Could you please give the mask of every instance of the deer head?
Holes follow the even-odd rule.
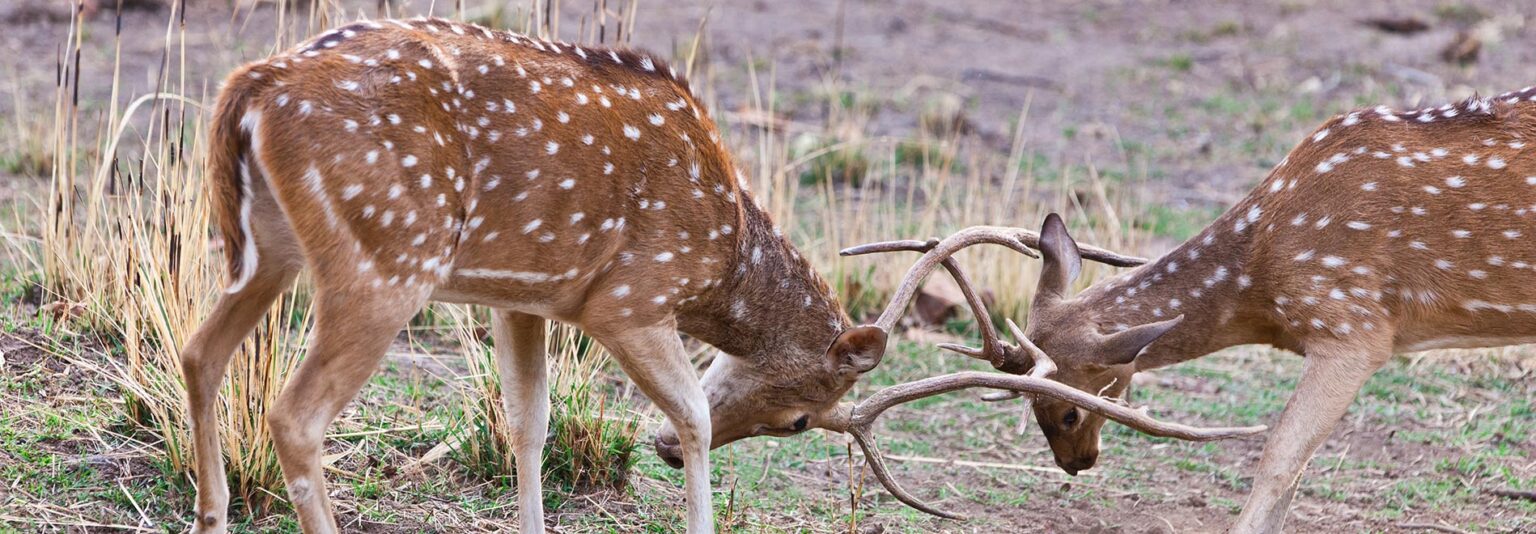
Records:
[[[770,216],[750,202],[744,202],[737,236],[742,240],[740,256],[721,282],[716,293],[679,310],[678,329],[719,349],[701,378],[710,417],[711,448],[754,436],[789,436],[822,426],[829,414],[834,413],[841,398],[864,373],[878,366],[886,346],[886,330],[871,326],[853,326],[828,285],[772,224]],[[682,464],[678,431],[669,422],[660,429],[655,442],[659,456],[674,467]]]
[[[1073,305],[1071,289],[1081,270],[1082,254],[1058,215],[1050,213],[1044,222],[1039,241],[1043,264],[1025,335],[1040,349],[1052,355],[1058,366],[1052,379],[1082,391],[1124,401],[1129,389],[1135,359],[1145,348],[1182,321],[1182,316],[1112,332],[1081,314]],[[1100,430],[1106,420],[1100,415],[1085,411],[1073,404],[1052,399],[1041,399],[1032,403],[1032,410],[1052,450],[1058,467],[1073,475],[1094,465],[1099,454]]]
[[[827,428],[828,421],[837,419],[839,401],[862,374],[876,367],[884,354],[887,338],[886,330],[871,326],[857,326],[844,329],[823,350],[786,348],[784,354],[737,356],[723,351],[716,355],[702,377],[702,383],[708,400],[712,434],[711,449],[745,438],[759,436],[787,437],[815,428]],[[673,468],[683,466],[677,430],[668,421],[654,440],[658,455]],[[761,365],[763,361],[804,362],[800,365]]]

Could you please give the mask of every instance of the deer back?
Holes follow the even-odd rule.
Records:
[[[711,122],[673,69],[648,56],[620,50],[582,48],[438,19],[358,23],[319,36],[292,52],[247,66],[233,76],[236,81],[261,84],[248,115],[262,171],[280,199],[320,277],[381,287],[421,288],[442,299],[526,309],[566,319],[585,315],[661,317],[717,284],[737,258],[736,239],[744,220],[738,181]]]

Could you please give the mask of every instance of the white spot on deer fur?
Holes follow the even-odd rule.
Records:
[[[1314,250],[1306,250],[1294,256],[1294,260],[1298,262],[1302,262],[1310,260],[1314,255]]]
[[[654,113],[649,116],[649,121],[652,125],[656,126],[660,126],[664,124],[665,120],[660,114],[654,114]]]
[[[1521,237],[1522,233],[1517,230],[1506,230],[1502,232],[1504,238],[1513,240]]]
[[[523,226],[522,230],[523,234],[529,234],[539,228],[542,223],[542,219],[535,219]]]
[[[1330,256],[1324,256],[1321,260],[1322,265],[1329,268],[1336,268],[1348,264],[1345,259],[1335,256],[1328,255]]]
[[[1468,238],[1471,234],[1471,232],[1466,230],[1460,229],[1455,230],[1450,231],[1454,237],[1462,239]]]
[[[1331,217],[1325,216],[1320,219],[1314,223],[1314,228],[1319,230],[1324,228],[1329,225],[1331,221]]]
[[[669,262],[674,258],[674,254],[671,252],[664,252],[657,254],[653,259],[658,262]]]
[[[1423,186],[1423,190],[1432,195],[1437,195],[1441,193],[1441,190],[1437,187],[1430,185]]]
[[[582,212],[576,212],[571,215],[570,220],[570,224],[574,225],[581,221],[586,215]]]
[[[1460,176],[1452,176],[1445,179],[1447,186],[1453,188],[1462,188],[1465,184],[1465,180]]]
[[[1307,219],[1307,213],[1299,213],[1291,219],[1290,224],[1294,226],[1299,226],[1305,224]]]
[[[1428,246],[1424,242],[1420,241],[1411,241],[1409,245],[1411,249],[1412,248],[1418,250],[1428,250]]]
[[[566,189],[568,190],[573,188],[576,182],[575,178],[567,178],[558,184],[561,189]]]
[[[541,283],[553,281],[558,281],[562,277],[550,273],[517,271],[489,269],[457,269],[455,275],[473,278],[484,278],[508,280],[526,283]]]
[[[1489,158],[1486,164],[1489,168],[1497,170],[1502,169],[1506,166],[1506,162],[1501,158],[1497,156]]]
[[[623,130],[624,136],[633,140],[638,140],[640,136],[640,132],[638,128],[635,127],[628,124],[623,124]]]
[[[358,196],[363,190],[363,186],[358,184],[353,184],[344,188],[341,195],[341,200],[350,200]]]
[[[417,157],[413,155],[407,155],[402,158],[401,163],[402,167],[410,168],[416,165],[418,161]]]
[[[1368,223],[1361,221],[1351,221],[1345,224],[1348,228],[1361,231],[1370,229],[1372,226]]]
[[[1468,275],[1473,278],[1478,279],[1486,279],[1488,275],[1485,271],[1475,269],[1468,271]]]
[[[1369,182],[1361,185],[1361,189],[1365,191],[1373,191],[1377,190],[1377,182]]]
[[[1329,129],[1324,129],[1317,132],[1312,138],[1313,142],[1318,142],[1322,140],[1327,137],[1329,133]]]
[[[613,297],[622,298],[630,294],[631,290],[630,285],[621,285],[614,288],[612,292]]]

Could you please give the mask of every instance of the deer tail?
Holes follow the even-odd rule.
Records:
[[[260,77],[249,75],[255,70],[252,65],[232,72],[219,94],[210,127],[209,150],[205,177],[210,196],[211,216],[223,239],[227,278],[226,293],[238,293],[254,276],[259,258],[251,225],[253,194],[253,174],[250,168],[256,155],[252,143],[260,126],[261,114],[259,109],[252,109],[252,101],[263,87]]]

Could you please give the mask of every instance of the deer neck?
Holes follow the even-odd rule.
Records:
[[[1168,320],[1182,315],[1184,319],[1174,328],[1145,349],[1136,361],[1138,370],[1152,369],[1193,359],[1230,346],[1253,343],[1273,343],[1273,329],[1266,326],[1266,316],[1256,303],[1263,301],[1251,297],[1258,291],[1250,265],[1253,225],[1258,218],[1257,210],[1240,205],[1225,214],[1209,227],[1167,254],[1145,265],[1094,285],[1075,299],[1084,316],[1093,317],[1101,332],[1110,333],[1143,324]]]
[[[731,270],[711,292],[679,311],[679,330],[731,354],[761,364],[797,363],[765,360],[789,358],[793,355],[821,355],[837,335],[852,324],[829,287],[751,199],[743,194],[740,233]]]

